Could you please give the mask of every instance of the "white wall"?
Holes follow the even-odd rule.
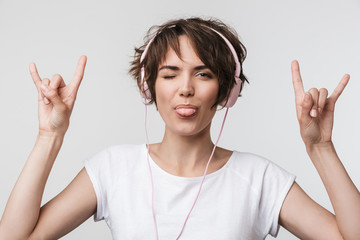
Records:
[[[220,145],[226,148],[253,152],[265,156],[296,175],[298,182],[312,198],[332,211],[331,205],[321,181],[306,152],[300,137],[295,111],[290,69],[291,59],[298,59],[301,66],[303,79],[306,90],[312,87],[327,87],[331,93],[345,73],[351,74],[350,82],[337,103],[333,139],[339,155],[356,185],[360,188],[360,154],[358,150],[360,130],[360,66],[360,13],[360,0],[333,1],[237,0],[210,1],[206,0],[159,1],[57,1],[51,0],[20,1],[0,0],[0,212],[2,213],[11,190],[35,141],[37,133],[37,93],[28,71],[28,64],[33,61],[37,64],[41,77],[50,77],[59,72],[66,81],[70,80],[80,55],[85,54],[89,57],[85,76],[79,92],[68,133],[49,178],[43,199],[44,203],[61,191],[72,179],[82,167],[83,160],[109,145],[125,143],[141,143],[145,141],[143,123],[144,110],[135,83],[127,74],[134,46],[139,46],[148,28],[172,18],[196,16],[214,16],[233,26],[238,32],[248,50],[248,57],[243,66],[251,84],[244,87],[243,96],[229,113]],[[91,219],[62,239],[111,239],[110,233],[104,221],[95,224]],[[155,109],[151,108],[149,120],[150,138],[153,142],[160,140],[163,129],[163,125]],[[217,136],[223,115],[223,111],[217,114],[213,124],[213,136]],[[297,239],[282,229],[277,239]]]

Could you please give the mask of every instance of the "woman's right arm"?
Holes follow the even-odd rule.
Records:
[[[39,133],[34,147],[11,193],[4,211],[0,224],[0,239],[56,239],[66,234],[79,225],[94,213],[96,209],[96,197],[90,180],[84,168],[80,172],[64,191],[40,208],[45,185],[54,162],[63,142],[64,137],[69,125],[69,121],[76,97],[78,89],[82,79],[86,62],[86,57],[82,56],[79,61],[77,68],[72,81],[66,86],[60,75],[54,75],[51,81],[48,79],[41,80],[36,69],[35,64],[30,64],[30,71],[35,84],[38,90],[39,118]]]

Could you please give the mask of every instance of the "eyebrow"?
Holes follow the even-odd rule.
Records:
[[[180,69],[179,67],[175,66],[167,65],[163,65],[165,66],[161,66],[159,69],[159,71],[163,70],[164,69],[169,69],[175,71],[179,71]],[[199,65],[201,66],[197,66],[193,69],[195,70],[199,70],[208,69],[210,68],[204,65]]]
[[[159,69],[159,71],[160,71],[164,69],[168,69],[176,71],[180,70],[179,67],[175,66],[167,65],[163,65],[165,66],[161,66]]]

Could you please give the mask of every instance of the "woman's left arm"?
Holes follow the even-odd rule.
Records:
[[[291,70],[295,94],[296,110],[299,123],[301,136],[305,144],[307,152],[319,174],[326,189],[335,212],[335,216],[308,197],[296,183],[291,188],[285,200],[280,213],[280,224],[299,237],[303,239],[359,239],[360,235],[360,193],[350,178],[336,153],[335,148],[331,140],[333,124],[335,104],[350,79],[349,75],[344,76],[330,97],[328,97],[328,91],[323,88],[319,90],[314,88],[305,93],[302,82],[298,62],[293,60]]]

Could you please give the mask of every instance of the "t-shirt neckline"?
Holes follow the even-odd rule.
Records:
[[[162,175],[166,177],[174,180],[185,181],[201,181],[203,177],[203,175],[198,177],[187,177],[177,176],[170,173],[166,171],[159,166],[157,164],[151,157],[149,153],[149,160],[152,170],[154,169]],[[207,179],[215,177],[219,175],[225,171],[229,166],[230,165],[235,154],[235,151],[233,151],[227,162],[219,169],[214,172],[207,174],[206,175],[205,179]],[[143,144],[143,148],[145,156],[145,161],[147,158],[146,159],[147,152],[147,148],[146,144]]]

